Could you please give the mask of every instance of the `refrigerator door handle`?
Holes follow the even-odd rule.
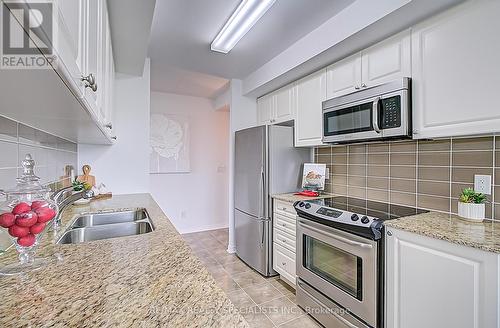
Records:
[[[264,247],[265,239],[265,225],[267,218],[264,218],[265,211],[264,210],[264,206],[265,182],[264,169],[262,166],[261,168],[260,185],[259,206],[259,218],[262,219],[259,226],[259,231],[261,228],[261,239],[260,248]]]

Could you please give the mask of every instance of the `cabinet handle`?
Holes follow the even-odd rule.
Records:
[[[282,262],[282,265],[285,266],[286,266],[286,262]]]
[[[282,223],[282,226],[285,227],[286,227],[286,224]]]
[[[118,137],[114,136],[112,137],[111,138],[111,139],[116,140],[118,139],[116,138]]]
[[[355,88],[357,90],[361,89],[360,88],[360,86],[356,85]]]
[[[390,236],[394,235],[393,234],[392,231],[388,230],[390,231],[387,231],[387,235]]]
[[[112,129],[112,123],[109,123],[104,126],[107,128]]]
[[[362,88],[366,88],[368,86],[364,83],[362,83],[361,86]]]
[[[91,72],[88,76],[82,76],[81,79],[84,83],[85,81],[85,88],[91,88],[92,91],[96,92],[97,90],[97,84],[94,76]]]

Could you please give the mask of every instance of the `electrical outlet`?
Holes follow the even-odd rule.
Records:
[[[489,175],[475,175],[474,178],[474,190],[477,192],[482,193],[487,195],[491,195],[491,176]]]

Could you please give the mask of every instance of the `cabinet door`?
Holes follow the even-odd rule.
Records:
[[[443,327],[468,328],[497,327],[498,313],[498,255],[468,247],[430,238],[399,230],[387,228],[386,238],[386,328],[439,328]]]
[[[327,68],[327,97],[330,98],[336,97],[353,92],[361,88],[361,52],[340,61],[332,65]]]
[[[102,125],[112,126],[111,123],[111,114],[113,103],[112,101],[113,97],[114,73],[114,65],[111,38],[107,8],[106,2],[103,0],[102,35],[102,53],[101,51],[102,59],[102,79],[103,83],[101,91],[98,95],[101,97],[100,102],[101,106],[99,106],[100,112],[100,120]]]
[[[411,77],[411,48],[410,31],[407,30],[381,42],[363,51],[362,52],[362,87],[370,87],[395,80],[404,77]]]
[[[262,125],[270,124],[274,116],[275,100],[275,99],[272,94],[270,95],[266,95],[258,99],[257,100],[258,122],[261,126]]]
[[[104,83],[103,78],[102,44],[103,30],[103,0],[86,0],[86,11],[85,24],[86,28],[85,51],[85,76],[93,75],[98,88],[95,92],[90,88],[86,88],[84,96],[87,104],[99,119],[101,115],[102,98],[100,95]]]
[[[322,145],[322,136],[323,132],[322,125],[322,103],[326,98],[326,70],[323,69],[304,78],[297,83],[295,96],[296,101],[295,140],[295,147],[306,146],[315,146]]]
[[[492,31],[500,31],[500,21],[497,14],[500,10],[500,1],[469,1],[415,26],[412,35],[412,71],[414,138],[444,137],[477,134],[491,134],[500,131],[500,111],[497,106],[500,87],[500,66],[498,62],[500,55],[500,34]]]
[[[276,99],[275,118],[274,116],[275,122],[281,122],[288,121],[293,119],[294,112],[293,103],[292,98],[293,100],[293,88],[294,84],[291,84],[275,92],[274,95]]]
[[[58,74],[65,82],[76,96],[82,97],[85,87],[81,77],[84,70],[83,46],[86,33],[84,24],[85,12],[84,0],[74,0],[70,1],[62,0],[56,0],[54,8],[58,9],[56,22],[57,26],[53,28],[58,32],[51,35],[55,38],[52,43],[54,53],[57,57],[56,64],[54,67]],[[34,37],[33,42],[38,45],[41,40]],[[43,31],[49,34],[53,31]]]

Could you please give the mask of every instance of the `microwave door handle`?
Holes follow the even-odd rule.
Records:
[[[372,122],[374,130],[378,133],[381,133],[381,130],[378,123],[379,123],[379,109],[380,97],[378,97],[373,101],[372,108]]]

